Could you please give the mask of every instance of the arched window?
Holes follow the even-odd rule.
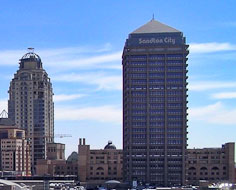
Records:
[[[105,170],[101,167],[99,167],[95,170]]]
[[[206,167],[202,167],[202,168],[199,169],[201,170],[207,170],[207,168]]]

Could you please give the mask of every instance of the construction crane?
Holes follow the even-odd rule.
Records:
[[[61,138],[68,137],[72,137],[72,135],[70,134],[56,134],[55,133],[54,138]]]
[[[37,134],[31,134],[33,135],[29,135],[27,136],[28,140],[30,138],[61,138],[68,137],[72,137],[72,135],[70,134],[55,134],[54,137],[50,136],[43,135]]]

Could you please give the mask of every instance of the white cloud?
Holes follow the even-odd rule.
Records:
[[[19,60],[25,53],[25,51],[19,50],[6,50],[4,51],[0,51],[0,65],[17,65],[19,61]]]
[[[102,122],[108,122],[121,123],[122,117],[122,112],[120,108],[114,106],[108,105],[103,105],[105,106],[89,107],[80,108],[68,107],[62,107],[55,109],[55,119],[58,120],[67,120],[65,121],[74,120],[88,120]]]
[[[189,82],[189,85],[188,86],[189,90],[194,91],[202,91],[216,89],[228,88],[232,88],[236,87],[236,82],[226,81],[227,82],[216,81],[212,82],[214,81],[197,81],[199,82],[194,81],[193,82]]]
[[[214,52],[225,51],[236,50],[236,45],[228,43],[222,43],[212,42],[210,43],[191,43],[189,48],[191,53],[209,53]]]
[[[54,95],[53,99],[55,103],[56,102],[65,101],[74,100],[80,98],[84,96],[83,94],[73,94],[67,95],[69,94],[65,95],[67,94],[60,94],[58,95]]]
[[[72,59],[68,57],[60,60],[55,59],[50,61],[45,61],[47,62],[47,66],[59,66],[60,64],[60,67],[68,69],[75,68],[84,67],[88,67],[95,66],[101,63],[109,63],[107,66],[107,67],[111,67],[109,66],[110,62],[119,61],[121,65],[121,53],[120,51],[118,52],[114,52],[107,54],[100,55],[87,57],[85,58],[76,58]],[[107,65],[103,65],[103,68],[106,68],[106,66]]]
[[[215,102],[217,103],[205,106],[200,107],[192,108],[189,109],[189,120],[192,121],[203,121],[207,123],[217,124],[224,125],[235,125],[236,123],[236,116],[235,118],[236,113],[236,109],[230,109],[228,108],[220,102]]]
[[[236,98],[236,92],[220,92],[222,93],[218,93],[212,94],[212,98],[217,99],[232,99]]]
[[[202,117],[213,113],[221,108],[222,108],[222,104],[219,102],[216,103],[211,105],[210,105],[199,107],[194,108],[190,108],[189,111],[190,118],[193,118],[191,119]]]
[[[41,56],[46,57],[59,56],[67,54],[70,55],[74,55],[90,53],[102,53],[106,52],[111,51],[111,47],[112,47],[110,43],[106,43],[106,44],[96,47],[91,46],[75,47],[66,47],[62,48],[46,49],[38,49],[40,50],[35,49],[35,52]]]
[[[8,111],[8,100],[6,99],[0,99],[0,113],[4,110]]]
[[[122,51],[111,52],[111,44],[106,44],[100,47],[74,47],[62,48],[34,50],[40,56],[45,67],[51,67],[55,68],[56,65],[57,69],[68,69],[84,67],[99,66],[100,63],[104,64],[99,67],[107,68],[106,67],[113,69],[118,69],[122,68],[111,63],[118,61],[121,62]],[[17,65],[20,58],[28,51],[18,50],[5,50],[0,52],[0,65]],[[110,64],[105,64],[103,63],[108,63]]]
[[[81,82],[87,84],[93,85],[97,85],[99,90],[103,89],[108,90],[121,90],[122,88],[122,76],[120,75],[108,75],[104,73],[93,73],[79,74],[71,73],[73,74],[68,74],[55,76],[54,75],[53,80],[57,81],[66,82]]]

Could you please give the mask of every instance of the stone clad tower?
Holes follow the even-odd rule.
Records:
[[[32,162],[32,170],[34,173],[34,167],[36,163],[37,159],[42,159],[46,158],[46,144],[49,142],[53,142],[54,138],[54,111],[53,96],[52,85],[49,78],[47,73],[43,68],[41,59],[38,55],[34,53],[30,47],[30,52],[25,54],[20,60],[20,65],[10,84],[9,92],[9,96],[8,107],[9,118],[13,120],[15,124],[26,131],[26,136],[30,143],[30,147]]]
[[[123,139],[124,163],[123,168],[125,181],[129,182],[136,181],[143,184],[147,183],[159,186],[166,186],[183,185],[185,181],[185,166],[187,139],[187,67],[188,44],[187,46],[182,32],[153,19],[130,34],[124,46],[122,61],[123,69]]]

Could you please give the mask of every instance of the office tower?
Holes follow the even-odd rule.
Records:
[[[123,125],[124,177],[125,181],[129,182],[136,181],[139,183],[148,183],[160,186],[171,186],[184,184],[185,180],[185,173],[187,121],[187,90],[186,73],[188,49],[182,32],[152,19],[152,20],[130,34],[124,46],[122,63],[123,67]]]
[[[37,159],[42,159],[46,158],[46,143],[53,142],[54,132],[54,111],[52,85],[48,76],[48,75],[42,66],[41,58],[31,50],[21,58],[19,63],[20,65],[10,84],[9,93],[8,109],[9,117],[18,126],[26,131],[26,136],[30,143],[30,147],[32,162],[32,171],[34,174],[34,167]]]

